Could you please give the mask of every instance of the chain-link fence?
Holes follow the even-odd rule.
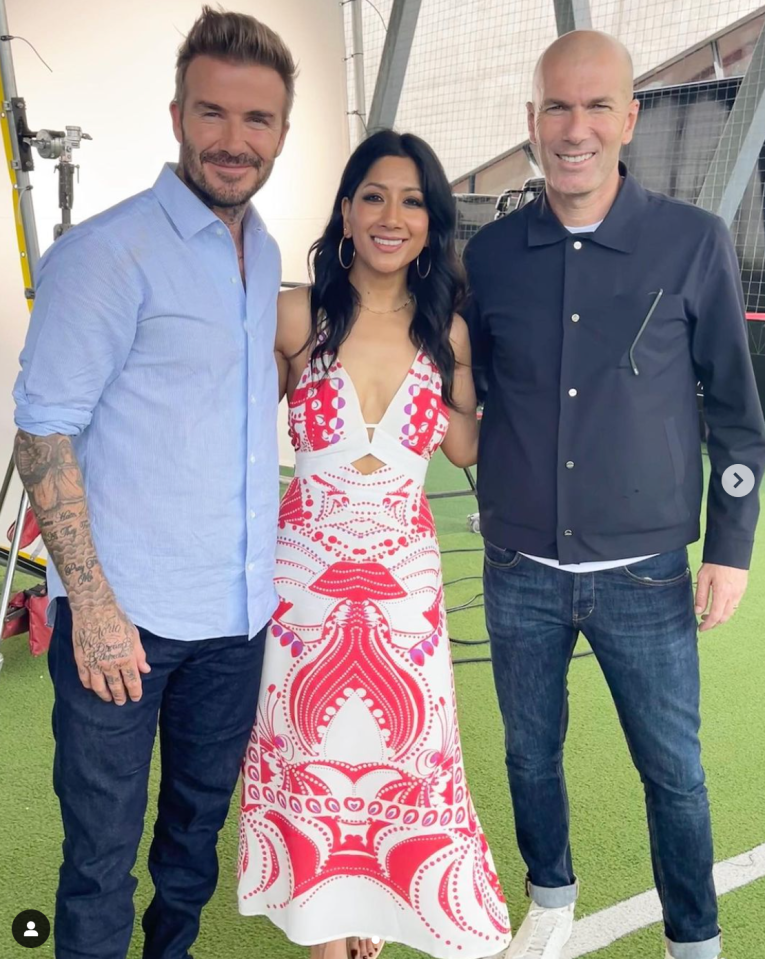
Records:
[[[535,62],[565,22],[561,11],[568,6],[592,26],[617,36],[631,51],[635,65],[636,91],[641,107],[635,138],[622,154],[632,173],[647,187],[714,209],[729,222],[741,265],[753,356],[765,398],[765,51],[758,44],[765,19],[765,8],[750,0],[589,0],[445,0],[421,0],[395,126],[426,138],[440,156],[457,196],[460,246],[500,209],[514,208],[525,183],[541,175],[527,139],[526,110]],[[390,0],[345,0],[349,102],[352,114],[351,141],[363,136],[363,121],[368,117],[394,2]],[[364,100],[356,71],[363,62]]]

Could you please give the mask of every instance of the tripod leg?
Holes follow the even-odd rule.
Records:
[[[4,505],[14,470],[14,460],[13,456],[9,462],[3,482],[0,488],[0,512]]]
[[[4,624],[11,593],[18,555],[24,520],[29,503],[27,492],[23,491],[13,538],[10,548],[0,602],[0,624]],[[0,652],[0,670],[2,667],[3,658]]]

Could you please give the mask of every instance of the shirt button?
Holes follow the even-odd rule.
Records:
[[[573,535],[573,534],[572,530],[565,530],[563,535],[568,537]]]
[[[575,323],[579,322],[581,316],[577,313],[575,313],[571,315],[571,320]]]
[[[255,511],[251,509],[249,514],[251,519],[255,519],[256,515]]]
[[[256,462],[256,458],[254,454],[251,454],[249,458],[250,463],[254,463],[253,464]]]
[[[236,284],[237,282],[237,278],[233,276],[230,279],[230,280],[232,284]]]
[[[253,393],[250,397],[250,402],[253,404],[257,403],[256,402],[256,397]]]
[[[223,231],[221,228],[217,228],[216,230],[216,234],[219,236],[221,236],[223,235]]]
[[[582,246],[582,245],[581,241],[576,240],[573,244],[573,248],[578,251],[579,250],[581,250]]]
[[[578,393],[577,389],[576,389],[571,388],[568,392],[569,396],[572,397],[576,397]]]
[[[253,571],[255,567],[255,564],[253,563],[248,563],[247,566],[247,570],[249,571]]]
[[[567,461],[565,465],[567,469],[573,469],[575,465],[573,461]]]

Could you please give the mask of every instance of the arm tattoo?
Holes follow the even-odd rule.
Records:
[[[133,650],[133,638],[129,631],[127,618],[121,612],[117,619],[111,618],[106,620],[91,613],[95,611],[89,608],[80,609],[79,626],[74,629],[73,642],[82,652],[84,664],[92,670],[103,670],[105,674],[110,668],[130,657]],[[123,672],[128,682],[133,681],[136,673],[131,669]]]
[[[43,540],[64,584],[72,607],[76,610],[100,606],[105,601],[114,602],[114,596],[101,568],[93,542],[82,474],[69,437],[62,435],[35,436],[19,430],[16,437],[14,451],[15,462],[40,528]],[[100,641],[93,637],[93,645],[100,645]]]

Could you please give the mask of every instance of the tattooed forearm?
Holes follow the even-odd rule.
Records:
[[[138,631],[121,609],[105,577],[94,546],[82,474],[69,437],[57,434],[40,437],[19,430],[15,441],[14,458],[49,553],[63,581],[72,611],[72,636],[75,660],[81,684],[104,700],[123,705],[129,696],[134,701],[141,698],[142,682],[139,673],[149,671]]]
[[[92,537],[82,474],[69,437],[57,434],[41,437],[18,431],[14,450],[15,462],[40,528],[43,540],[64,584],[73,609],[94,606],[114,598],[99,563]]]

